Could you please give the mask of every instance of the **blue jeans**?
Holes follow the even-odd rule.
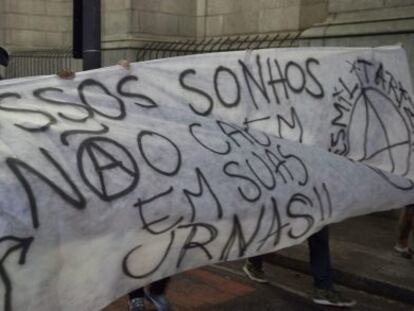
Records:
[[[329,239],[329,230],[328,226],[326,226],[318,232],[314,234],[308,238],[308,243],[310,255],[310,265],[312,274],[314,281],[314,287],[322,289],[333,289],[333,278],[332,273],[330,256]]]
[[[165,278],[154,282],[150,284],[149,288],[149,292],[154,295],[161,295],[165,294],[166,289],[169,282],[170,278]],[[131,300],[135,298],[144,298],[145,295],[144,288],[139,288],[129,293],[129,299]]]

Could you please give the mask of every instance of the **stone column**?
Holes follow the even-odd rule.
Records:
[[[242,0],[205,0],[206,5],[205,14],[205,33],[207,37],[222,36],[228,36],[246,34],[261,34],[296,31],[306,28],[316,23],[322,22],[328,17],[328,0],[262,0],[258,1]]]
[[[157,41],[169,41],[190,39],[194,39],[197,35],[197,20],[198,0],[124,0],[120,1],[104,0],[103,31],[104,64],[114,64],[122,57],[133,61],[136,60],[136,49],[150,42]]]
[[[316,24],[324,22],[328,17],[328,12],[329,0],[301,0],[300,7],[300,29],[303,30],[308,28]]]
[[[3,11],[1,30],[3,30],[4,38],[4,43],[7,48],[14,50],[49,48],[58,48],[69,47],[71,44],[71,30],[72,0],[55,1],[39,0],[2,0],[1,7]]]

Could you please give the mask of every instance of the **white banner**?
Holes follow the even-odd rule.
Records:
[[[51,76],[0,82],[0,296],[0,310],[98,310],[117,298],[152,281],[191,268],[273,251],[299,243],[325,225],[358,215],[400,207],[414,201],[412,161],[414,107],[407,61],[402,48],[372,49],[281,49],[199,55],[132,64],[129,71],[118,66],[77,74],[74,80],[64,80]]]

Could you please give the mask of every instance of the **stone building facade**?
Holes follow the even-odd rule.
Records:
[[[121,58],[135,59],[137,50],[150,42],[156,41],[199,40],[227,36],[273,34],[291,32],[301,32],[297,42],[302,46],[373,46],[395,44],[402,44],[406,49],[411,61],[412,72],[414,73],[414,0],[102,0],[102,41],[104,52],[104,64],[110,64]],[[0,44],[14,53],[27,50],[70,48],[72,37],[72,0],[0,0]]]

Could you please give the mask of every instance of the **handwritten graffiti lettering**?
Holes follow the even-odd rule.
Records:
[[[27,109],[21,108],[5,107],[7,106],[0,105],[0,110],[11,112],[24,114],[39,115],[43,116],[48,121],[41,125],[35,126],[27,126],[22,124],[14,123],[15,126],[26,131],[33,132],[41,132],[46,130],[53,124],[57,122],[55,117],[48,113],[44,111],[40,110]],[[10,98],[21,99],[21,95],[17,93],[4,93],[0,95],[0,103],[5,99]]]
[[[126,115],[124,102],[118,97],[112,94],[105,85],[98,81],[91,79],[86,79],[80,84],[78,88],[79,94],[81,100],[84,105],[89,107],[96,113],[109,119],[122,120]],[[99,93],[104,93],[103,97],[99,96],[99,102],[103,102],[110,103],[115,107],[115,113],[109,113],[105,112],[99,107],[98,103],[94,103],[90,100],[88,100],[88,93],[91,93],[91,89],[100,90]],[[109,99],[104,100],[106,96]]]
[[[138,82],[138,77],[136,76],[131,75],[125,77],[121,79],[117,85],[117,92],[122,96],[128,98],[134,98],[140,100],[137,102],[135,102],[136,105],[147,108],[155,108],[158,106],[156,102],[151,98],[143,94],[129,92],[124,90],[125,85],[129,82],[134,81]]]
[[[257,55],[255,64],[257,68],[259,79],[257,79],[247,65],[243,61],[239,60],[239,63],[242,69],[243,75],[244,75],[244,79],[248,88],[251,99],[256,109],[259,109],[258,100],[257,100],[252,86],[254,85],[256,89],[258,89],[263,98],[269,105],[271,101],[264,79],[262,65],[260,55]]]
[[[140,198],[138,200],[134,205],[134,207],[138,207],[140,218],[143,224],[143,228],[149,232],[154,235],[161,234],[171,230],[172,228],[176,227],[179,223],[183,221],[183,217],[179,217],[174,223],[167,227],[162,229],[153,228],[157,225],[165,221],[169,220],[171,215],[166,214],[166,215],[157,219],[151,220],[147,219],[145,215],[144,210],[145,205],[155,202],[158,206],[160,204],[158,200],[163,198],[171,194],[175,189],[171,187],[165,191],[164,191],[144,200]],[[195,213],[193,209],[193,216]],[[151,207],[151,205],[148,206]]]
[[[243,257],[247,251],[262,249],[268,242],[276,248],[285,232],[293,240],[299,239],[312,229],[316,222],[316,218],[313,213],[318,204],[319,216],[329,220],[331,216],[332,208],[330,195],[327,187],[324,183],[321,187],[313,187],[314,193],[309,196],[303,193],[295,193],[288,200],[283,208],[279,207],[275,198],[271,197],[270,203],[264,204],[257,210],[256,220],[251,228],[248,230],[238,214],[233,214],[230,230],[224,230],[226,236],[225,243],[219,253],[212,252],[217,236],[225,234],[218,224],[199,223],[195,222],[170,228],[161,233],[169,232],[170,241],[164,253],[160,254],[160,258],[154,261],[158,263],[156,269],[143,273],[136,271],[132,274],[127,263],[132,255],[139,257],[139,252],[142,246],[135,247],[125,255],[123,262],[125,274],[134,278],[142,278],[156,272],[170,256],[172,250],[179,241],[173,238],[177,236],[177,230],[190,229],[181,247],[176,264],[177,268],[181,267],[187,253],[191,251],[193,255],[203,254],[207,261],[216,260],[227,260],[235,254],[237,258]],[[294,223],[305,223],[299,231],[295,229]],[[267,218],[271,219],[270,226],[264,223]],[[198,237],[199,232],[204,232],[203,238]]]
[[[314,219],[312,215],[308,213],[299,212],[299,213],[295,211],[295,205],[303,205],[307,208],[313,208],[313,203],[306,195],[299,193],[293,195],[290,199],[288,204],[287,211],[288,215],[295,220],[300,219],[306,221],[305,227],[302,233],[294,233],[292,229],[288,230],[288,235],[293,239],[297,239],[305,235],[312,227],[314,223]]]
[[[282,224],[282,221],[280,213],[278,207],[276,199],[273,196],[271,199],[272,206],[272,210],[271,223],[268,231],[265,235],[259,242],[259,244],[257,250],[260,251],[267,241],[272,238],[273,240],[273,247],[275,247],[280,243],[282,235],[282,230],[287,227],[289,227],[290,223],[286,223]]]
[[[256,109],[260,110],[259,101],[264,99],[269,105],[272,101],[280,105],[283,100],[289,100],[292,93],[300,93],[304,92],[314,98],[323,98],[325,93],[322,85],[314,71],[315,67],[321,64],[316,58],[309,58],[302,64],[290,60],[286,64],[282,64],[276,59],[267,58],[264,62],[257,54],[255,63],[251,63],[248,67],[243,60],[238,60],[239,67],[237,72],[227,67],[219,66],[215,69],[213,83],[215,92],[212,95],[189,81],[197,79],[197,71],[193,69],[186,69],[180,73],[180,81],[181,87],[185,90],[198,95],[197,100],[202,99],[204,110],[200,110],[195,106],[201,106],[200,104],[190,103],[189,106],[194,113],[201,115],[206,116],[211,114],[217,101],[225,107],[230,108],[238,106],[241,100],[241,80],[246,85],[249,92],[251,102]],[[229,93],[225,99],[221,86],[226,84],[226,93]],[[263,70],[263,63],[265,63],[268,70],[265,76],[266,70]],[[260,98],[255,94],[256,89],[260,94]],[[238,74],[241,68],[242,75]],[[250,67],[255,67],[254,72]],[[273,94],[273,98],[268,94]]]
[[[20,238],[12,236],[4,236],[0,238],[0,248],[3,248],[3,245],[7,243],[9,246],[11,243],[11,246],[1,253],[3,257],[0,257],[0,276],[2,283],[4,287],[4,298],[3,302],[4,306],[4,311],[12,311],[12,296],[13,288],[12,281],[5,266],[7,258],[13,253],[20,250],[20,254],[18,264],[20,265],[24,265],[26,261],[26,257],[31,244],[33,242],[33,238]]]
[[[260,186],[251,178],[244,175],[240,175],[240,173],[235,173],[231,167],[235,167],[239,170],[241,164],[235,161],[227,162],[223,168],[223,171],[227,176],[244,181],[246,191],[240,186],[237,188],[240,194],[243,199],[249,202],[256,202],[261,196],[262,191]],[[257,194],[252,196],[252,192]]]
[[[135,247],[131,250],[128,253],[124,258],[122,262],[122,267],[124,274],[131,278],[138,279],[147,277],[152,274],[159,269],[166,259],[168,254],[175,239],[175,232],[171,231],[170,237],[170,241],[163,256],[156,266],[151,270],[143,274],[137,275],[132,273],[129,268],[128,264],[129,258],[142,246],[140,245],[139,245]]]
[[[228,108],[230,108],[238,105],[240,101],[240,84],[236,75],[228,68],[221,66],[216,69],[214,77],[214,86],[217,98],[218,98],[222,105]],[[233,81],[234,85],[234,92],[233,92],[235,95],[233,100],[228,100],[223,98],[222,91],[221,92],[220,87],[221,81],[219,80],[223,75],[223,73],[227,73],[227,76],[231,77],[230,79]],[[225,80],[226,82],[229,80]],[[229,84],[225,83],[225,85]],[[227,87],[226,87],[226,91],[227,91]]]
[[[205,176],[203,174],[200,168],[196,168],[195,172],[197,177],[197,183],[199,191],[195,192],[185,189],[183,191],[187,199],[191,206],[192,213],[191,220],[194,221],[196,214],[196,207],[194,203],[194,197],[199,197],[203,196],[205,189],[211,196],[214,202],[214,206],[216,207],[217,212],[217,216],[219,219],[223,217],[223,212],[222,207],[217,197]]]
[[[299,243],[324,226],[354,216],[403,206],[414,202],[413,162],[414,107],[407,61],[403,49],[390,47],[373,49],[293,49],[246,51],[197,55],[132,64],[128,71],[119,66],[77,74],[71,81],[53,77],[31,78],[0,82],[0,280],[3,287],[0,309],[44,311],[65,309],[90,311],[103,308],[113,300],[153,281],[191,268],[268,253]]]
[[[238,256],[239,258],[243,256],[256,237],[261,226],[265,208],[262,206],[256,225],[253,232],[246,242],[244,234],[243,229],[240,223],[239,217],[236,215],[233,216],[233,224],[231,233],[221,253],[220,260],[226,260],[229,258],[229,254],[237,238],[238,242]]]
[[[282,116],[280,115],[277,116],[278,126],[278,136],[282,138],[289,137],[290,132],[295,129],[297,133],[295,136],[296,140],[300,142],[303,142],[303,127],[301,123],[300,119],[294,107],[291,107],[291,109],[290,122]],[[289,133],[287,136],[285,133],[287,127],[289,129],[288,133]]]
[[[330,150],[337,154],[349,156],[361,162],[381,160],[387,166],[386,171],[397,172],[402,175],[407,175],[410,170],[412,153],[412,137],[414,129],[410,120],[410,112],[413,108],[412,101],[408,93],[402,86],[402,82],[397,80],[381,63],[375,63],[362,58],[350,63],[350,73],[356,77],[353,82],[345,82],[343,78],[338,79],[339,83],[333,94],[334,101],[333,106],[337,114],[331,123],[335,131],[331,134]],[[411,183],[403,181],[401,185],[394,186],[406,189],[411,188]],[[397,169],[396,165],[397,161],[405,165]],[[387,111],[383,115],[378,111]],[[375,142],[370,138],[375,136]]]
[[[173,176],[177,174],[181,166],[181,153],[177,146],[171,140],[164,136],[153,132],[146,131],[142,131],[138,136],[138,143],[139,149],[145,161],[152,169],[161,174],[169,176]],[[145,150],[145,141],[149,139],[153,140],[152,144],[158,148],[156,157],[154,156],[158,161],[150,160]],[[159,162],[161,157],[162,157],[166,154],[166,158],[171,158],[175,159],[172,168],[160,168],[158,164],[156,166],[154,162]],[[165,152],[164,149],[172,150],[172,152]],[[165,144],[169,145],[166,149]]]
[[[90,188],[94,192],[104,201],[109,201],[120,197],[133,190],[136,186],[139,180],[139,169],[134,159],[127,149],[120,144],[107,138],[101,137],[93,137],[84,141],[79,148],[77,156],[80,173],[84,181]],[[112,174],[116,174],[119,180],[124,180],[118,183],[112,186],[110,182]],[[86,167],[90,167],[92,164],[93,170],[86,170]],[[90,164],[86,164],[87,160]]]
[[[204,148],[211,152],[218,154],[224,155],[230,153],[231,151],[231,147],[228,141],[225,142],[225,146],[218,150],[214,149],[213,148],[206,145],[206,143],[202,142],[197,134],[196,135],[197,131],[196,128],[198,128],[202,127],[202,125],[198,123],[194,123],[189,126],[189,128],[190,132],[195,141]]]
[[[82,134],[86,135],[87,134],[97,135],[101,134],[105,134],[109,132],[109,127],[104,124],[99,124],[101,128],[102,129],[92,130],[71,130],[65,131],[61,134],[60,139],[63,145],[68,146],[69,144],[68,137],[77,135]]]
[[[198,223],[193,224],[180,226],[180,229],[188,228],[192,228],[180,252],[177,263],[176,267],[179,268],[186,255],[189,250],[195,249],[199,249],[204,252],[208,260],[211,260],[213,257],[210,252],[206,247],[206,245],[213,241],[217,237],[218,233],[217,229],[213,225]],[[197,233],[198,228],[202,228],[208,232],[209,236],[206,241],[198,241],[194,239]]]
[[[246,164],[248,168],[249,168],[251,172],[256,178],[262,186],[269,190],[273,190],[275,188],[276,184],[276,180],[271,169],[267,163],[258,155],[254,152],[252,152],[252,155],[256,163],[261,163],[258,165],[262,165],[265,169],[265,173],[266,172],[269,174],[264,173],[270,177],[271,178],[268,178],[270,182],[265,182],[259,175],[255,170],[250,162],[254,162],[247,159],[246,160]]]
[[[8,166],[13,172],[25,190],[29,201],[29,205],[31,213],[32,223],[35,228],[39,227],[40,223],[38,213],[38,209],[36,201],[36,196],[27,177],[23,172],[24,171],[36,176],[50,187],[65,201],[71,204],[74,208],[81,209],[86,208],[86,202],[82,194],[77,187],[68,174],[56,160],[52,156],[47,150],[40,148],[39,150],[48,161],[59,173],[64,179],[74,193],[75,198],[68,194],[52,180],[40,172],[40,169],[33,168],[33,167],[21,160],[13,158],[7,158],[6,162]]]
[[[78,110],[83,110],[86,115],[78,118],[73,118],[75,117],[68,116],[63,113],[58,113],[58,116],[64,119],[74,122],[84,122],[88,119],[92,117],[92,112],[89,108],[77,103],[73,103],[54,99],[45,95],[52,93],[58,93],[54,96],[59,98],[64,92],[62,89],[58,88],[50,87],[42,88],[33,91],[33,95],[37,98],[48,103],[57,105],[61,106],[72,107],[76,108]]]

